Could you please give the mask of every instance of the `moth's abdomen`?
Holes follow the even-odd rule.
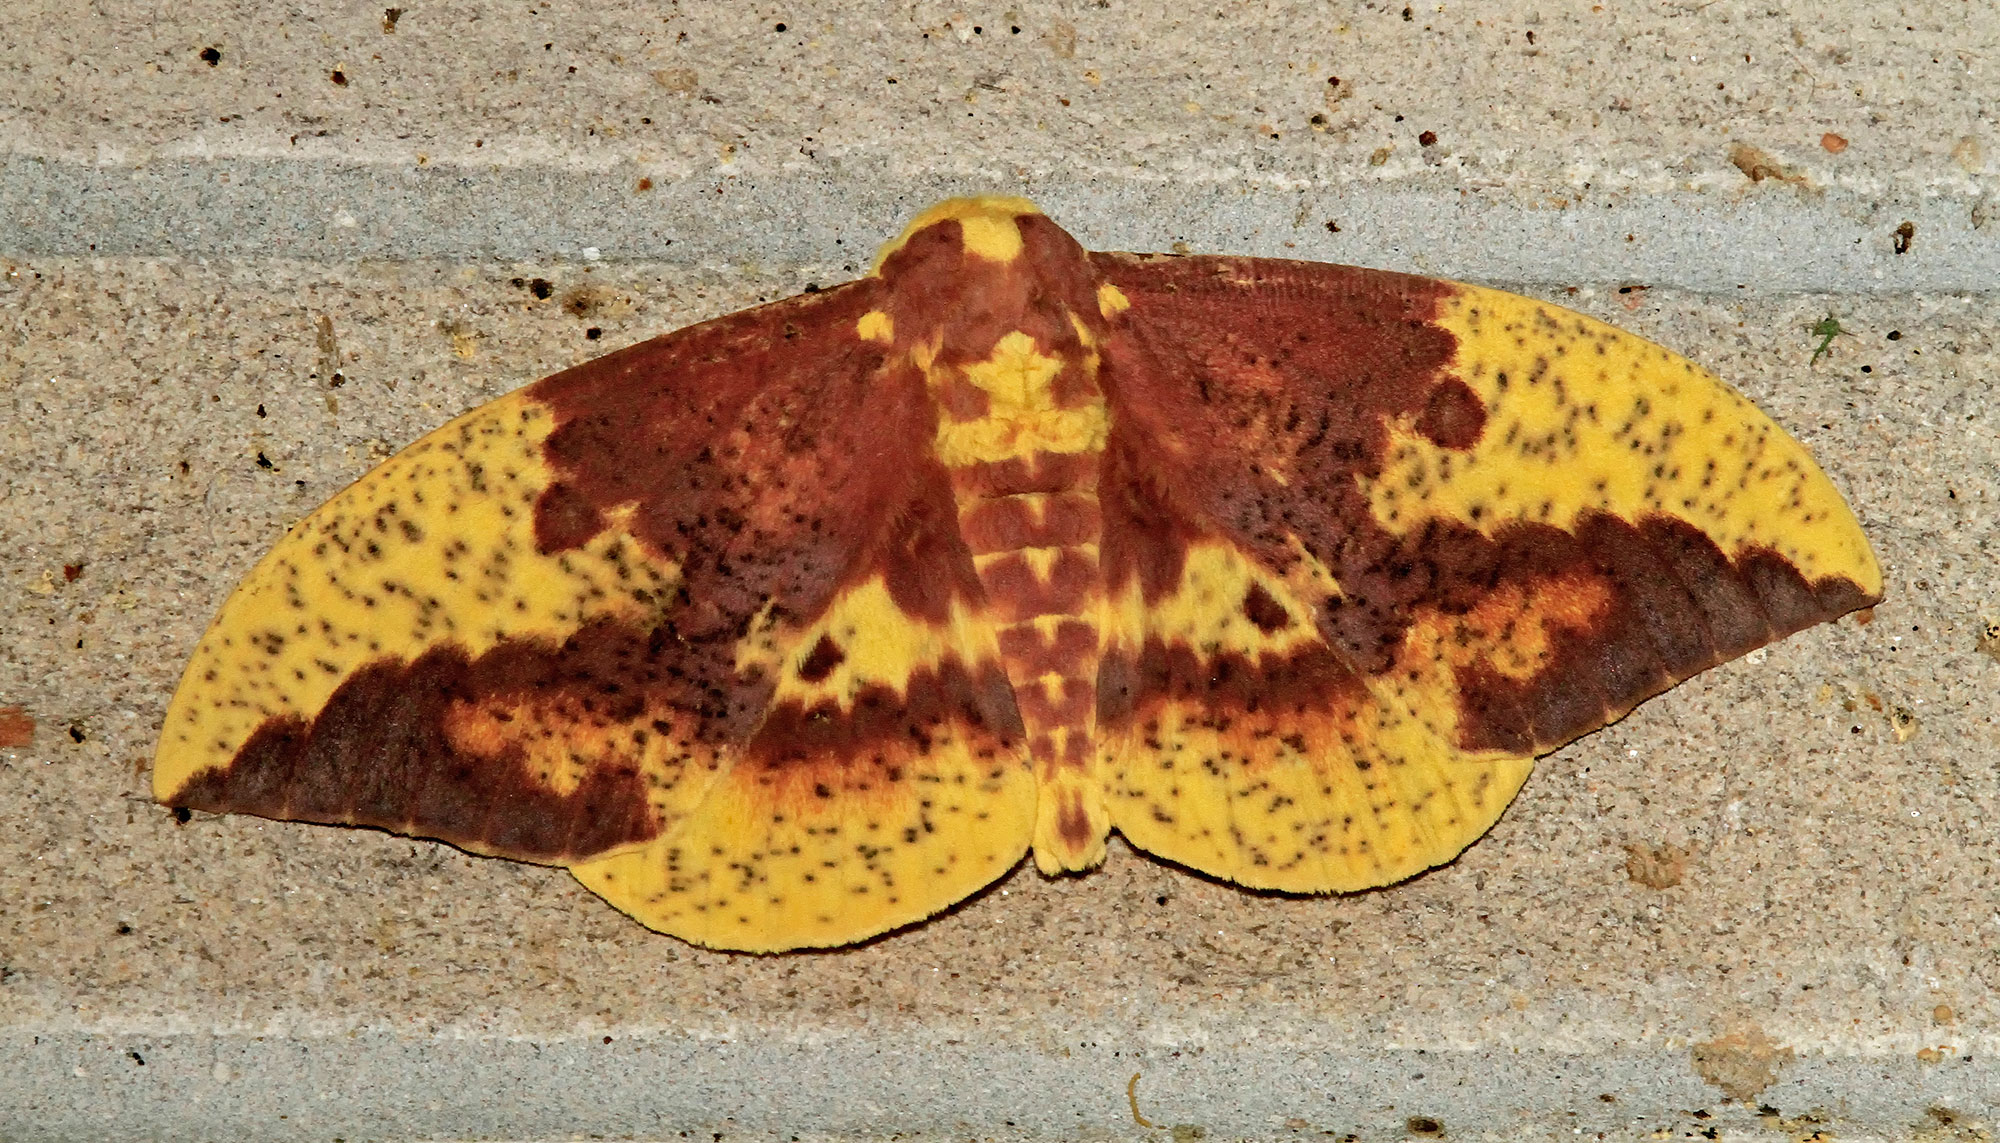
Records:
[[[1035,853],[1044,871],[1081,870],[1101,862],[1109,824],[1094,768],[1098,672],[1103,642],[1100,619],[1105,596],[1099,558],[1102,519],[1097,490],[1102,429],[1088,436],[1090,446],[1073,452],[1033,451],[1022,457],[969,460],[953,467],[960,530],[972,554],[1006,674],[1022,721],[1039,789]],[[1078,408],[1101,424],[1104,412],[1101,395]],[[941,438],[965,421],[941,429]],[[1084,369],[1080,359],[1062,367]]]
[[[1101,613],[1104,597],[1099,561],[1100,510],[1096,490],[1097,452],[1039,455],[1021,466],[1022,475],[1038,476],[1025,491],[1001,492],[971,491],[960,499],[960,521],[994,620],[1002,663],[1020,712],[1040,791],[1035,851],[1048,871],[1088,868],[1102,859],[1108,824],[1092,763],[1096,753],[1096,681],[1102,652]],[[976,486],[997,475],[989,464],[977,465],[960,484]]]

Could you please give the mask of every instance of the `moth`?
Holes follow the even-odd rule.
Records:
[[[1803,447],[1717,378],[1665,349],[1565,309],[1491,289],[1354,267],[1255,258],[1091,253],[1025,200],[948,200],[918,215],[862,279],[691,326],[563,371],[459,417],[384,463],[291,529],[229,598],[196,649],[164,722],[153,782],[166,805],[382,829],[559,867],[647,927],[708,947],[759,952],[847,944],[928,918],[1003,875],[1030,853],[1044,875],[1085,871],[1103,862],[1112,830],[1144,852],[1245,886],[1313,895],[1388,885],[1450,860],[1490,828],[1543,755],[1716,663],[1879,600],[1882,574],[1854,515]]]

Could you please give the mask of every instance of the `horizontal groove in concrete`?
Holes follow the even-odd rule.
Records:
[[[1828,1128],[1845,1138],[1973,1138],[2000,1114],[2000,1059],[1956,1060],[1930,1068],[1907,1057],[1809,1057],[1781,1061],[1782,1076],[1752,1100],[1710,1111],[1711,1092],[1686,1068],[1687,1050],[1566,1053],[1543,1050],[1345,1050],[1315,1043],[1306,1028],[1294,1040],[1160,1047],[1107,1027],[1041,1043],[991,1037],[882,1039],[861,1035],[806,1041],[767,1029],[714,1038],[650,1034],[502,1040],[368,1034],[340,1037],[64,1034],[0,1039],[0,1066],[36,1095],[0,1113],[0,1135],[12,1141],[213,1137],[239,1140],[380,1137],[564,1138],[626,1136],[732,1141],[797,1137],[1079,1139],[1230,1138],[1544,1137],[1614,1135],[1799,1139]],[[1532,1077],[1534,1111],[1523,1118],[1523,1077]],[[162,1092],[172,1091],[177,1119],[159,1115]]]
[[[807,171],[729,172],[658,180],[647,193],[633,193],[644,167],[584,170],[552,165],[453,167],[240,158],[99,165],[14,153],[0,159],[0,254],[16,256],[169,256],[242,258],[668,261],[687,265],[813,262],[837,279],[865,272],[872,250],[929,201],[958,193],[1028,194],[1092,248],[1236,253],[1361,264],[1466,280],[1545,284],[1640,283],[1715,292],[1983,291],[2000,288],[2000,213],[1978,195],[1876,197],[1773,183],[1743,191],[1615,192],[1557,189],[1530,203],[1513,191],[1465,189],[1440,181],[1415,185],[1363,183],[1303,188],[1252,178],[1168,183],[1116,178],[984,178],[967,174],[894,177],[888,162],[849,161]]]

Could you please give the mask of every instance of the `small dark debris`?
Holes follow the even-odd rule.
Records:
[[[221,57],[221,52],[216,46],[203,47],[199,53],[199,58],[211,67],[218,67]]]
[[[1309,123],[1314,126],[1323,126],[1328,122],[1324,114],[1314,114],[1309,118]]]
[[[1406,1121],[1406,1129],[1410,1134],[1428,1137],[1436,1137],[1444,1134],[1444,1126],[1440,1120],[1430,1116],[1417,1115],[1409,1117]]]
[[[1886,339],[1892,341],[1900,340],[1902,336],[1899,330],[1891,330],[1886,335]]]
[[[1329,87],[1339,88],[1341,82],[1338,76],[1329,76],[1326,81]]]
[[[788,29],[787,24],[781,22],[774,24],[774,32],[779,33],[785,33]]]
[[[1419,134],[1418,139],[1421,146],[1428,147],[1436,145],[1438,137],[1434,131],[1426,130]]]
[[[259,403],[256,409],[256,415],[260,418],[267,418],[267,413],[265,404]]]
[[[404,13],[405,9],[392,7],[384,10],[382,22],[382,27],[385,34],[393,34],[396,30],[398,22]]]
[[[564,309],[573,316],[583,318],[591,315],[599,309],[603,299],[598,292],[588,287],[578,287],[567,291],[561,303]]]
[[[803,292],[807,294],[813,294],[819,292],[821,288],[818,284],[809,282],[804,285]]]
[[[641,177],[637,181],[635,190],[638,192],[646,192],[652,190],[654,185],[652,180],[648,177]]]
[[[260,450],[256,455],[256,463],[258,467],[268,470],[275,471],[276,467],[274,463]]]
[[[124,922],[120,922],[116,927],[115,931],[117,935],[130,935],[133,931],[132,926],[128,923]]]
[[[552,296],[553,290],[552,284],[545,279],[537,277],[531,280],[527,286],[530,293],[538,299],[545,300]]]
[[[86,565],[82,562],[64,564],[63,571],[65,582],[75,582],[83,573]]]
[[[349,81],[343,70],[335,69],[330,72],[329,77],[331,82],[338,86],[347,86]]]
[[[1413,9],[1407,6],[1402,9],[1401,14],[1403,21],[1408,22],[1413,21]]]
[[[1334,220],[1327,220],[1324,225],[1329,233],[1341,233],[1341,228]]]
[[[1901,255],[1908,253],[1911,247],[1916,230],[1913,222],[1905,220],[1894,231],[1893,245],[1894,253]]]
[[[1986,619],[1981,622],[1975,642],[1976,649],[1981,653],[2000,661],[2000,620]]]
[[[145,1061],[138,1051],[134,1050],[128,1050],[127,1055],[137,1066],[145,1066]]]
[[[172,816],[177,824],[184,825],[191,821],[192,815],[191,810],[186,807],[174,807],[171,812]]]
[[[601,327],[588,327],[585,331],[585,335],[588,340],[597,340],[601,337],[603,332]]]
[[[86,741],[87,736],[83,727],[79,724],[71,724],[68,729],[68,733],[74,742],[80,744]]]

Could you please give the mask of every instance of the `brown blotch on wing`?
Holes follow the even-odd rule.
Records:
[[[530,666],[535,654],[509,650],[474,665],[453,648],[440,648],[407,665],[378,663],[347,678],[310,725],[296,718],[265,722],[227,766],[200,772],[168,801],[171,805],[284,819],[367,826],[440,839],[473,851],[551,863],[599,853],[655,837],[664,824],[649,790],[683,779],[685,769],[712,770],[714,758],[685,737],[669,748],[673,767],[649,769],[643,762],[649,736],[677,737],[674,728],[649,716],[641,705],[596,708],[589,683],[567,690]],[[508,690],[533,695],[546,718],[507,718],[508,728],[497,733],[453,708],[472,698]],[[536,765],[537,738],[560,739],[568,733],[594,740],[598,755],[560,782]]]
[[[1417,430],[1441,446],[1456,449],[1469,449],[1477,442],[1484,428],[1487,416],[1484,405],[1473,391],[1457,378],[1446,378],[1433,387],[1415,424]]]
[[[846,658],[845,653],[828,635],[822,635],[798,667],[798,678],[809,683],[817,683],[826,679]]]
[[[1241,605],[1244,615],[1265,634],[1270,634],[1284,629],[1292,624],[1290,615],[1262,584],[1253,584],[1246,593]]]

